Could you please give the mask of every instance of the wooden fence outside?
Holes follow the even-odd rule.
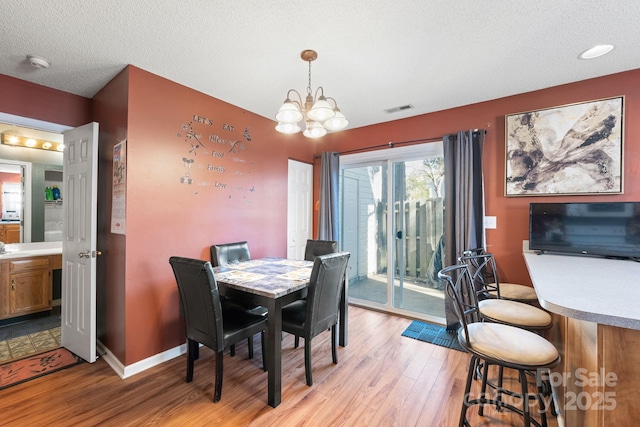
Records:
[[[397,202],[393,205],[394,211],[394,222],[397,228],[404,230],[401,240],[396,234],[396,250],[404,252],[404,278],[414,278],[419,282],[427,276],[431,259],[444,232],[443,211],[443,198],[423,200],[408,200],[403,203]],[[377,203],[375,210],[376,214],[378,253],[378,273],[387,274],[387,243],[386,238],[388,230],[386,226],[387,204]],[[398,252],[394,258],[398,259]]]

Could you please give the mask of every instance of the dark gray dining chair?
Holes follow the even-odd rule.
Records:
[[[314,261],[315,256],[324,255],[337,252],[337,241],[321,240],[308,239],[306,243],[305,250],[305,255],[304,259],[310,261]]]
[[[213,401],[218,402],[221,398],[223,367],[223,353],[225,349],[244,339],[248,339],[252,344],[254,335],[261,333],[263,364],[263,370],[265,365],[264,332],[267,327],[267,320],[265,316],[257,315],[241,309],[234,305],[225,305],[220,301],[218,288],[210,262],[195,259],[179,257],[171,257],[169,261],[174,273],[180,296],[182,311],[185,320],[187,344],[187,359],[186,382],[191,382],[193,378],[194,363],[199,357],[199,343],[207,346],[215,352],[215,387]]]
[[[337,325],[339,321],[339,306],[346,269],[350,254],[346,251],[332,254],[322,255],[315,258],[308,289],[307,298],[295,301],[282,308],[282,330],[298,337],[303,337],[305,341],[305,364],[306,382],[308,386],[312,386],[311,351],[311,343],[313,338],[319,334],[330,329],[331,333],[332,358],[334,364],[338,364],[337,347]]]
[[[220,244],[215,244],[210,247],[211,261],[213,267],[225,266],[242,262],[250,261],[251,257],[248,242],[246,241]],[[224,297],[223,299],[229,303],[237,304],[240,308],[250,311],[255,314],[266,316],[268,311],[265,307],[254,304],[250,301],[246,301]],[[235,355],[235,350],[232,346],[232,355]]]
[[[237,264],[241,262],[248,261],[251,259],[248,243],[246,240],[241,242],[237,242],[220,244],[215,244],[210,247],[212,265],[215,267],[231,264]]]
[[[305,260],[310,261],[314,261],[315,257],[328,254],[337,252],[337,241],[322,240],[316,239],[308,239],[306,243],[305,250]],[[299,347],[299,336],[295,335],[294,347],[297,348]]]

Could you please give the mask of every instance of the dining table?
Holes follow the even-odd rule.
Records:
[[[310,283],[313,261],[269,257],[249,260],[234,264],[214,267],[214,275],[221,295],[260,305],[267,309],[266,359],[268,378],[268,404],[273,407],[277,407],[281,402],[282,378],[281,352],[282,348],[282,307],[294,301],[305,297]],[[348,330],[348,282],[345,276],[345,282],[341,293],[339,325],[339,346],[347,346]]]

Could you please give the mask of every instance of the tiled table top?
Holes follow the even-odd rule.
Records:
[[[313,265],[312,261],[282,259],[278,258],[262,258],[226,266],[214,268],[214,274],[217,282],[221,283],[228,287],[272,298],[277,298],[308,286]]]

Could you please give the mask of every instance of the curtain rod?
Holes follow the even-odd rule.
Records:
[[[363,147],[360,148],[334,153],[338,155],[349,154],[365,151],[369,151],[373,149],[380,148],[393,148],[400,145],[413,144],[420,142],[431,142],[441,140],[442,136],[438,137],[422,138],[419,139],[403,141],[395,142],[391,141],[386,144],[382,144],[373,146]],[[316,159],[322,156],[317,155],[313,157]],[[480,129],[474,129],[474,132],[476,132]],[[485,136],[488,131],[484,130]]]

